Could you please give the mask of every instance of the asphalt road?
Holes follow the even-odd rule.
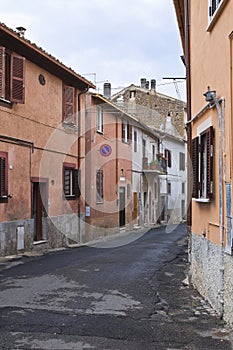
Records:
[[[118,239],[92,245],[52,252],[38,257],[24,257],[19,260],[8,261],[0,263],[0,349],[42,349],[51,350],[90,349],[105,350],[109,349],[120,350],[137,350],[212,349],[225,350],[232,349],[231,343],[232,333],[194,289],[184,281],[188,270],[186,229],[185,225],[180,225],[169,232],[163,227],[150,230],[143,235],[139,232],[133,232],[125,237],[121,235]]]

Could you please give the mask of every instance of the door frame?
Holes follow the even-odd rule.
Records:
[[[31,188],[31,215],[34,220],[34,238],[33,236],[34,241],[38,241],[43,240],[43,217],[47,217],[48,205],[48,178],[32,177],[31,180],[32,185]]]

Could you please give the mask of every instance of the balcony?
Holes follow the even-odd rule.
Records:
[[[166,174],[167,172],[167,161],[165,157],[160,154],[156,154],[156,159],[152,160],[154,161],[148,162],[148,158],[146,157],[143,158],[143,172],[150,172],[160,174]]]

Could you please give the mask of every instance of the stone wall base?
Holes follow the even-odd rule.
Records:
[[[191,268],[190,266],[191,281],[200,293],[212,306],[224,320],[233,325],[233,270],[233,257],[225,253],[221,247],[214,244],[202,236],[192,233],[191,242],[190,257]]]

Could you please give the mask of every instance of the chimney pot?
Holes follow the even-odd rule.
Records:
[[[141,78],[140,82],[141,80],[141,88],[146,88],[146,78]]]
[[[111,99],[111,83],[104,83],[103,94],[105,98],[110,99]]]

